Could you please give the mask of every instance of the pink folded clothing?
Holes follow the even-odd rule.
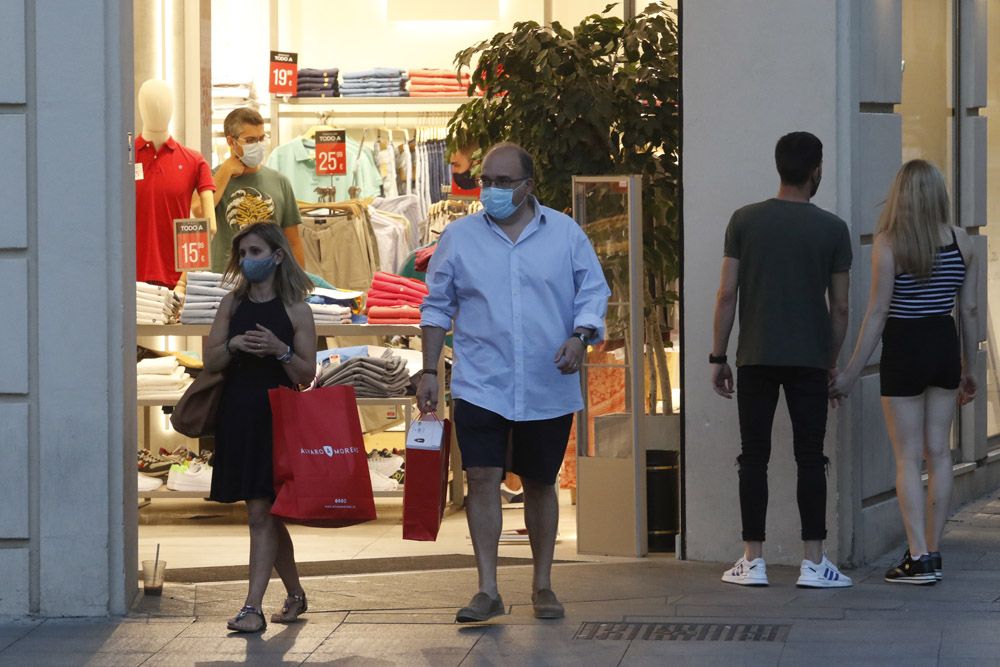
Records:
[[[448,77],[454,79],[456,74],[455,70],[428,68],[421,68],[419,69],[413,69],[409,70],[409,75],[411,80],[416,77]],[[468,77],[469,73],[463,73],[463,77]]]
[[[464,94],[468,88],[456,85],[448,85],[430,84],[428,85],[411,85],[410,90],[411,93],[424,92],[449,92],[455,94]]]
[[[380,295],[376,293],[374,297],[370,292],[366,302],[366,307],[377,306],[384,306],[388,307],[397,306],[405,306],[418,307],[423,303],[423,298],[403,297],[396,295]]]
[[[424,294],[428,294],[428,289],[426,283],[420,280],[385,272],[379,271],[373,275],[373,280],[378,280],[382,282],[393,283],[405,286],[418,291]]]
[[[368,318],[368,324],[377,325],[420,325],[420,319],[413,320],[407,319],[390,319]]]
[[[382,297],[398,295],[422,300],[427,294],[401,285],[397,285],[375,280],[368,294]]]
[[[464,85],[468,85],[472,79],[466,76],[460,80],[453,77],[418,77],[410,80],[410,84],[427,85],[449,85],[453,86]]]
[[[408,306],[398,306],[384,307],[376,306],[369,308],[368,312],[369,320],[373,318],[405,320],[420,320],[420,312],[419,308]]]

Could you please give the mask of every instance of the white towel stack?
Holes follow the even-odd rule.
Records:
[[[222,274],[210,272],[188,272],[186,295],[180,317],[180,321],[185,324],[212,324],[223,298],[231,290],[221,285]]]
[[[351,309],[345,306],[341,306],[332,304],[321,304],[309,303],[309,305],[314,317],[315,324],[351,324]]]
[[[177,312],[179,301],[173,291],[167,288],[143,282],[136,282],[136,324],[168,324],[176,322]]]
[[[168,404],[179,400],[193,380],[179,364],[177,358],[173,356],[143,359],[137,363],[137,396],[139,400],[158,400]]]

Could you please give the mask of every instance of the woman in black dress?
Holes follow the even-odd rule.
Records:
[[[250,575],[248,596],[240,612],[228,622],[229,629],[239,632],[259,632],[267,628],[261,604],[273,567],[277,570],[288,593],[282,611],[271,616],[272,622],[285,623],[293,621],[308,608],[299,580],[291,538],[282,520],[269,513],[276,494],[273,485],[271,412],[268,397],[268,389],[310,383],[315,375],[316,334],[311,310],[304,300],[313,285],[296,262],[280,227],[265,221],[244,227],[232,239],[232,251],[223,282],[234,285],[233,291],[224,298],[204,347],[205,369],[224,372],[225,379],[217,415],[214,467],[210,499],[222,502],[246,501],[250,533]]]

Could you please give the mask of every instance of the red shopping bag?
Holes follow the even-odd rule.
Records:
[[[290,522],[321,527],[345,526],[376,519],[375,506],[354,390],[348,386],[334,386],[301,392],[282,387],[268,391],[273,419],[273,462],[276,497],[271,513]]]
[[[438,534],[445,506],[448,480],[448,465],[450,450],[450,422],[433,416],[413,422],[407,435],[406,446],[403,515],[403,539],[422,541],[435,541]]]

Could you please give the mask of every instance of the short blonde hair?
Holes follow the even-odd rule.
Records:
[[[939,225],[949,225],[951,220],[949,198],[944,177],[933,164],[925,160],[917,159],[905,163],[899,170],[891,187],[878,222],[878,232],[886,235],[891,243],[898,272],[906,272],[919,279],[925,279],[931,276],[935,259],[940,242]]]

